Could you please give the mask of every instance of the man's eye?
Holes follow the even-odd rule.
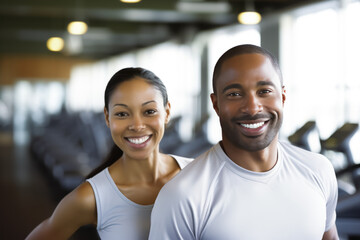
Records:
[[[238,92],[231,92],[226,95],[232,97],[240,96],[242,95]]]

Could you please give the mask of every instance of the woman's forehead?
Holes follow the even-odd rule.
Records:
[[[146,79],[140,78],[135,78],[128,81],[123,82],[116,87],[111,95],[110,102],[119,101],[119,100],[123,101],[136,102],[147,101],[151,101],[162,102],[162,96],[160,91],[153,85],[149,83]]]

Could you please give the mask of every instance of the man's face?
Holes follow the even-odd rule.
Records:
[[[211,98],[213,106],[219,117],[222,130],[223,144],[229,148],[234,149],[241,149],[252,152],[261,150],[267,147],[275,138],[277,139],[279,130],[281,126],[283,117],[283,106],[285,99],[285,90],[281,85],[279,77],[270,60],[264,55],[253,53],[255,54],[243,54],[235,56],[225,61],[221,67],[221,71],[215,83],[216,90],[215,94],[211,94]]]

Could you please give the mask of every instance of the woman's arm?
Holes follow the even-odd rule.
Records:
[[[30,240],[35,239],[39,240],[44,239],[68,239],[76,230],[82,226],[90,224],[96,224],[96,206],[94,194],[91,185],[87,182],[84,183],[64,197],[60,202],[54,211],[51,217],[45,220],[40,224],[27,236],[26,240]]]
[[[337,240],[339,239],[336,226],[334,223],[334,226],[324,233],[322,240]]]

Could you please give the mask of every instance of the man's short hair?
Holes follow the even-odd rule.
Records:
[[[215,83],[221,72],[221,68],[224,62],[230,58],[238,55],[247,54],[252,54],[254,53],[261,54],[267,57],[271,62],[279,77],[281,85],[283,85],[283,79],[279,64],[277,60],[270,52],[263,48],[255,45],[249,44],[245,44],[243,45],[239,45],[232,48],[226,51],[218,60],[215,66],[213,74],[213,78],[212,82],[213,86],[213,92],[216,93],[215,90]]]

